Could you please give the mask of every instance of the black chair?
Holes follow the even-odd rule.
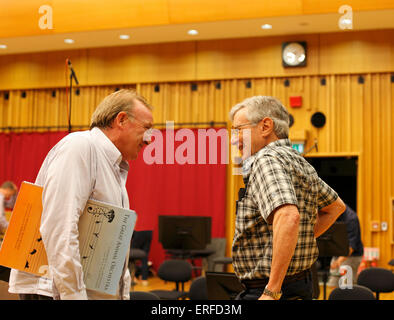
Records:
[[[138,291],[132,291],[134,292],[130,292],[130,300],[160,300],[160,298],[155,294],[150,292]]]
[[[167,300],[174,300],[183,299],[187,297],[187,292],[185,292],[184,287],[185,282],[188,282],[192,277],[192,265],[188,261],[184,260],[177,260],[171,259],[163,262],[160,266],[157,273],[158,277],[164,281],[175,282],[176,286],[175,290],[171,291],[167,290],[154,290],[150,291],[160,297],[160,299]]]
[[[190,300],[208,300],[207,287],[206,279],[203,275],[199,277],[194,279],[190,286],[189,292],[188,296]]]
[[[390,270],[382,268],[376,267],[372,267],[362,270],[358,276],[357,284],[364,286],[376,293],[376,299],[379,300],[379,294],[382,292],[389,293],[394,291],[394,274]]]
[[[330,294],[328,298],[328,300],[376,300],[374,293],[368,288],[363,286],[357,285],[352,285],[354,286],[350,289],[346,288],[342,289],[338,287],[333,290]]]
[[[173,249],[169,249],[165,251],[167,260],[168,259],[178,259],[189,260],[192,265],[192,267],[194,272],[194,276],[197,277],[203,273],[201,272],[205,269],[204,266],[204,259],[205,259],[216,252],[215,251],[210,249],[202,249],[196,250],[198,249],[189,250]],[[202,265],[201,267],[196,265],[196,260],[202,260]],[[198,273],[198,270],[200,270],[200,273]]]
[[[226,248],[226,238],[211,238],[211,243],[207,244],[207,249],[213,250],[215,252],[206,258],[207,268],[205,271],[222,271],[222,269],[218,270],[214,270],[214,259],[219,258],[221,258],[225,256]]]
[[[196,278],[198,275],[197,270],[200,270],[200,276],[202,275],[203,271],[206,271],[207,267],[208,266],[204,266],[206,259],[210,256],[215,253],[215,251],[210,249],[203,249],[199,250],[190,250],[190,258],[189,258],[194,269]],[[195,262],[195,260],[201,260],[201,267],[198,267]]]

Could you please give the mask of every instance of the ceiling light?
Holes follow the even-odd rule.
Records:
[[[71,44],[75,42],[73,39],[64,39],[64,42],[68,44]]]
[[[0,44],[0,49],[7,49],[7,45],[3,44]]]
[[[119,38],[123,40],[127,40],[130,39],[130,36],[126,34],[121,34],[123,35],[119,35]]]
[[[272,25],[269,24],[265,24],[260,27],[263,29],[272,29]]]
[[[198,33],[198,31],[196,30],[192,29],[188,31],[188,34],[191,35],[197,35]]]

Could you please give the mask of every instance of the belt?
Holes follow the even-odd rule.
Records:
[[[249,279],[241,280],[241,282],[245,288],[249,289],[262,288],[263,288],[268,284],[269,278],[262,278],[258,279]],[[283,281],[282,285],[283,285],[296,281],[304,279],[310,274],[310,268],[299,273],[292,275],[286,276]]]

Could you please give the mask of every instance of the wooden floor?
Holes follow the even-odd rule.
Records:
[[[166,283],[157,277],[150,277],[148,281],[148,286],[144,286],[141,282],[136,284],[132,290],[139,291],[147,291],[160,289],[169,290],[173,290],[176,286],[173,284],[168,282]],[[8,294],[8,283],[0,281],[0,300],[18,300],[18,295]],[[390,293],[380,293],[380,300],[394,300],[394,292]],[[324,286],[320,286],[320,295],[318,300],[324,300],[323,287]],[[333,287],[327,287],[326,297],[328,297],[330,293],[333,289]],[[185,283],[185,290],[188,291],[190,287],[191,282]]]
[[[136,291],[143,291],[160,290],[158,289],[167,290],[171,290],[175,289],[175,285],[172,283],[168,282],[166,283],[157,277],[151,277],[148,281],[148,286],[144,286],[141,282],[139,282],[135,285],[133,289]],[[390,293],[381,293],[380,296],[380,300],[394,300],[394,292]],[[323,285],[320,285],[320,295],[318,299],[319,300],[324,300],[324,294]],[[327,285],[326,292],[326,297],[328,297],[330,293],[334,288],[335,287],[328,287]],[[188,291],[190,287],[191,282],[189,282],[185,284],[185,291]]]

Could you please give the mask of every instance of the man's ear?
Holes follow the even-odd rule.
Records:
[[[120,112],[119,112],[115,118],[113,123],[114,125],[119,127],[123,127],[128,119],[128,116],[126,112],[122,111]]]
[[[270,135],[273,131],[274,129],[274,123],[272,119],[268,117],[266,117],[262,119],[260,123],[261,126],[261,130],[264,137],[266,137]]]

